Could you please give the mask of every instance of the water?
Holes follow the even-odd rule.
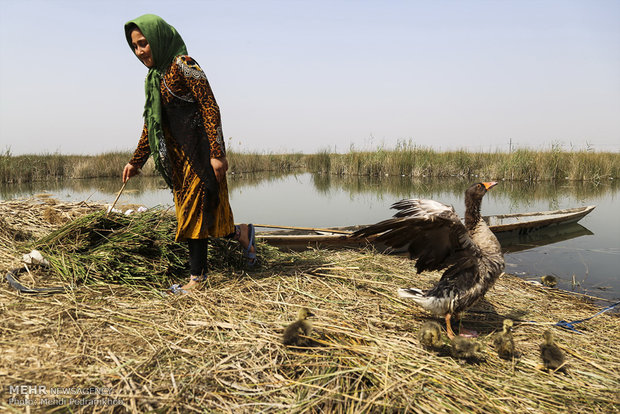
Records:
[[[506,271],[530,280],[539,280],[540,275],[551,274],[558,278],[560,288],[616,301],[620,300],[620,223],[616,203],[620,190],[616,180],[602,183],[544,183],[502,182],[488,193],[483,202],[482,211],[484,215],[548,210],[590,205],[597,205],[596,209],[577,224],[531,235],[527,239],[511,240],[505,256],[507,264]],[[289,226],[316,227],[342,226],[373,223],[390,217],[393,213],[389,208],[392,203],[403,198],[429,198],[453,205],[461,216],[464,212],[464,191],[471,182],[458,179],[442,180],[413,180],[407,177],[387,177],[383,178],[322,176],[305,173],[282,176],[260,175],[229,176],[230,197],[236,221]],[[87,200],[112,203],[120,187],[119,180],[75,180],[70,182],[32,183],[25,185],[0,186],[0,199],[7,199],[32,196],[46,191],[60,200],[75,201]],[[161,179],[140,177],[130,181],[118,203],[125,204],[142,204],[148,207],[159,205],[173,206],[172,195]]]

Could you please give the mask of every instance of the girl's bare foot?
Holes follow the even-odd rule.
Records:
[[[239,227],[240,230],[238,240],[244,249],[248,249],[247,248],[250,243],[250,233],[249,226],[246,224],[240,224]],[[251,245],[250,251],[251,253],[255,253],[255,247]]]
[[[182,285],[181,289],[186,290],[190,290],[194,289],[198,287],[202,284],[202,281],[199,279],[203,278],[199,276],[192,276],[189,282],[183,286]]]
[[[183,286],[180,286],[177,284],[172,285],[169,290],[168,294],[178,295],[185,294],[192,290],[199,288],[201,284],[206,281],[206,275],[200,276],[191,276],[189,282]]]
[[[235,240],[239,241],[243,249],[243,255],[247,262],[247,265],[251,267],[255,265],[257,261],[255,243],[255,227],[251,224],[241,224],[235,226]]]

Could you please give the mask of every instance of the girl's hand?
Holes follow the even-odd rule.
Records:
[[[214,171],[217,181],[220,182],[226,175],[228,168],[228,164],[227,160],[225,156],[219,158],[211,158],[211,165]]]
[[[135,166],[129,163],[128,162],[124,168],[122,176],[123,183],[127,182],[128,179],[138,174],[140,170]]]

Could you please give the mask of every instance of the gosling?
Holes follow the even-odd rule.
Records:
[[[494,341],[494,345],[497,351],[499,357],[503,359],[511,359],[515,354],[515,347],[513,338],[512,333],[513,321],[509,319],[505,319],[503,322],[503,330],[495,336]]]
[[[442,348],[443,344],[441,336],[441,327],[437,322],[429,321],[424,323],[420,330],[419,335],[419,339],[422,345],[426,348],[432,350],[439,350]]]
[[[545,275],[541,277],[541,282],[544,286],[551,287],[555,287],[557,284],[557,279],[555,276],[549,275]]]
[[[314,315],[305,307],[298,310],[298,319],[287,327],[284,332],[282,338],[282,344],[289,346],[307,346],[310,342],[306,337],[310,335],[312,328],[312,324],[306,319],[309,317]]]
[[[451,353],[453,357],[461,359],[478,359],[479,357],[478,353],[482,351],[482,345],[475,340],[467,338],[462,336],[456,336],[452,341]]]
[[[543,334],[543,342],[540,346],[540,355],[545,369],[550,370],[557,370],[565,372],[564,366],[565,358],[563,353],[554,341],[554,336],[551,330],[546,330]]]

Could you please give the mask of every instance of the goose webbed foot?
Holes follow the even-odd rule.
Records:
[[[473,330],[469,330],[461,327],[459,335],[467,338],[476,338],[479,336],[477,331]]]
[[[449,313],[445,316],[447,336],[451,340],[457,336],[452,329],[451,324],[451,316],[453,316]],[[478,338],[478,332],[474,330],[464,329],[466,328],[459,328],[459,336],[470,338]]]
[[[450,320],[451,318],[451,314],[449,313],[445,316],[447,336],[450,340],[454,339],[455,335],[452,329]]]

